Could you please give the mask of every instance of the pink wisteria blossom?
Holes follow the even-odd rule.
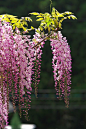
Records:
[[[6,22],[2,22],[0,18],[0,122],[1,126],[0,128],[3,127],[8,124],[9,99],[9,95],[12,96],[12,100],[14,109],[15,112],[16,110],[15,102],[19,101],[20,117],[21,115],[21,108],[25,108],[26,108],[25,113],[26,111],[26,116],[27,116],[30,105],[29,103],[31,100],[31,96],[30,96],[32,88],[31,85],[32,79],[31,77],[33,73],[32,69],[34,64],[33,62],[34,58],[34,48],[31,47],[33,47],[32,42],[30,42],[29,36],[23,35],[23,36],[21,35],[19,30],[16,27],[16,33],[14,33],[11,26]],[[24,103],[26,103],[27,107],[26,106],[24,107]],[[25,97],[22,96],[26,95],[25,96]],[[2,124],[5,123],[7,124]]]
[[[47,38],[43,36],[36,32],[35,33],[32,40],[31,40],[29,35],[22,35],[17,27],[15,30],[15,32],[13,31],[12,26],[8,23],[4,21],[2,22],[0,18],[0,122],[1,126],[0,129],[5,127],[5,125],[8,125],[9,102],[9,96],[13,97],[12,98],[13,105],[14,109],[14,112],[16,112],[16,103],[19,104],[20,117],[22,115],[22,111],[24,111],[27,121],[28,119],[28,111],[30,108],[31,96],[32,86],[31,88],[32,80],[34,81],[35,93],[37,97],[37,86],[39,83],[40,79],[41,65],[41,61],[42,49]],[[50,37],[50,43],[52,51],[53,56],[52,61],[52,66],[54,70],[53,72],[54,74],[55,88],[57,92],[57,97],[61,97],[60,98],[64,97],[64,100],[67,106],[69,105],[68,97],[70,93],[70,86],[69,86],[71,83],[70,78],[71,80],[71,73],[70,75],[71,69],[71,61],[70,48],[65,37],[64,38],[59,30],[58,33],[53,32],[53,33]],[[49,39],[48,35],[47,36]],[[24,110],[21,109],[26,109]]]
[[[35,56],[34,69],[34,78],[33,76],[35,90],[36,98],[37,96],[37,85],[39,84],[40,80],[41,64],[41,61],[42,49],[44,46],[45,42],[41,40],[44,40],[41,38],[44,38],[40,36],[43,36],[38,33],[36,31],[34,35],[32,42],[33,40],[34,47],[36,44],[37,46],[33,48],[35,49],[34,58]],[[40,42],[40,45],[37,45],[39,42]],[[42,41],[42,42],[41,43],[41,41]]]
[[[53,57],[52,61],[52,65],[54,70],[53,72],[54,74],[55,88],[57,92],[57,96],[60,98],[64,97],[65,102],[68,107],[69,104],[68,97],[70,93],[70,86],[69,86],[71,83],[71,73],[70,75],[71,69],[71,61],[70,48],[65,37],[64,38],[59,30],[57,35],[57,33],[54,33],[51,37],[50,42],[51,40],[51,46]]]

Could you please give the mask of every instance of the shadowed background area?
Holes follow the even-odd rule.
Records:
[[[64,37],[67,37],[68,42],[70,46],[72,59],[72,82],[71,87],[70,104],[68,109],[65,108],[65,105],[63,101],[61,101],[57,100],[54,88],[53,70],[52,67],[52,56],[51,49],[49,41],[46,42],[44,47],[43,50],[42,60],[41,71],[41,75],[40,82],[38,86],[38,98],[35,97],[34,92],[34,87],[33,85],[32,97],[31,108],[29,112],[29,116],[30,120],[29,122],[26,121],[24,117],[21,118],[21,122],[24,123],[32,123],[36,125],[38,129],[45,129],[43,128],[50,129],[79,129],[86,129],[86,122],[85,124],[86,118],[86,113],[85,115],[86,109],[86,49],[86,1],[84,0],[73,0],[75,1],[67,0],[62,0],[56,1],[58,0],[53,0],[52,3],[52,7],[54,7],[61,13],[66,11],[70,11],[74,13],[74,14],[77,18],[77,20],[65,20],[63,23],[63,28],[62,33]],[[50,1],[48,0],[0,0],[0,14],[4,14],[5,13],[15,15],[19,17],[28,16],[29,13],[34,12],[42,12],[42,13],[46,12],[50,12]],[[31,16],[33,20],[33,22],[28,25],[30,29],[31,24],[34,27],[38,27],[39,23],[40,22],[36,22],[35,17]],[[9,124],[13,115],[12,111],[10,114],[9,112]],[[32,35],[35,32],[31,32]]]

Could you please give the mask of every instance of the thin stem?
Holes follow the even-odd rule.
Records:
[[[52,0],[50,0],[50,12],[51,12]]]
[[[52,34],[51,32],[48,36],[44,37],[44,39],[39,42],[33,47],[31,48],[33,48],[37,47],[40,43],[44,41],[52,35]]]
[[[40,43],[46,40],[46,39],[50,37],[53,33],[51,32],[50,34],[43,38],[44,39],[39,42],[33,47],[31,48],[34,48],[38,46],[40,44],[42,44]],[[54,31],[54,32],[58,32],[60,28],[57,26],[57,27]]]

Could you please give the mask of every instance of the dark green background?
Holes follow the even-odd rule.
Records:
[[[42,63],[41,80],[38,86],[38,99],[36,99],[34,93],[33,89],[31,107],[32,107],[29,112],[29,115],[30,121],[28,122],[24,119],[24,117],[21,118],[22,123],[31,123],[35,124],[37,127],[37,129],[86,129],[86,0],[53,0],[52,3],[53,1],[52,7],[54,6],[59,12],[70,11],[74,13],[74,15],[79,19],[75,20],[65,20],[63,23],[63,31],[62,29],[63,36],[66,36],[71,49],[72,63],[72,83],[71,87],[70,104],[69,109],[66,109],[63,101],[58,101],[56,98],[54,87],[53,73],[52,64],[51,65],[52,60],[52,56],[51,49],[49,43],[50,42],[46,42],[44,49],[43,48]],[[8,13],[9,14],[16,15],[19,17],[28,16],[28,13],[33,12],[42,12],[42,13],[46,12],[50,12],[50,1],[48,0],[0,0],[0,14]],[[39,23],[40,22],[36,22],[35,18],[33,16],[33,23],[29,23],[29,28],[31,24],[35,27],[38,27]],[[9,122],[13,115],[13,113],[9,113]],[[34,89],[34,85],[33,88]]]

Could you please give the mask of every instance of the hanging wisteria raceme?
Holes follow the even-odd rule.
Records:
[[[37,98],[37,86],[39,83],[40,79],[41,65],[41,61],[42,49],[46,40],[50,40],[51,47],[53,56],[52,62],[54,77],[56,93],[58,98],[62,98],[63,96],[67,107],[68,107],[69,103],[68,97],[70,93],[70,88],[71,80],[70,82],[71,76],[71,61],[70,48],[65,37],[63,38],[62,34],[58,30],[62,28],[62,24],[63,20],[72,18],[73,19],[78,19],[73,15],[72,14],[74,13],[67,11],[63,13],[59,13],[53,6],[51,14],[47,13],[42,14],[44,13],[33,12],[29,14],[36,15],[37,19],[37,21],[41,21],[40,25],[39,25],[38,29],[35,28],[31,26],[30,30],[25,26],[28,26],[27,21],[31,21],[33,20],[29,17],[24,17],[20,19],[16,18],[18,16],[15,16],[7,14],[0,15],[0,129],[2,128],[4,129],[5,125],[8,125],[9,102],[9,99],[12,99],[13,106],[14,108],[14,112],[16,112],[16,105],[18,105],[20,113],[19,113],[21,118],[22,112],[23,112],[26,117],[27,121],[28,119],[28,111],[30,108],[31,97],[31,93],[32,89],[31,84],[34,80],[35,94]],[[33,35],[33,39],[31,40],[29,35],[26,35],[25,33],[32,30],[36,30],[35,34]],[[24,31],[22,32],[19,31],[20,27]],[[47,30],[47,32],[45,35],[45,30]]]
[[[1,127],[0,128],[4,128],[4,126],[8,124],[8,120],[9,102],[9,96],[12,97],[13,107],[14,107],[14,111],[16,111],[16,104],[18,100],[19,105],[20,115],[21,117],[21,108],[24,108],[25,115],[27,116],[30,105],[29,103],[31,98],[31,96],[30,96],[32,88],[31,87],[31,77],[33,73],[32,69],[34,64],[33,65],[34,55],[34,48],[32,48],[32,42],[30,42],[29,36],[23,35],[23,36],[21,35],[19,30],[16,27],[16,31],[14,35],[14,33],[11,26],[6,22],[1,22],[1,18],[0,21],[0,123]]]
[[[33,40],[32,40],[35,47],[34,46],[35,51],[34,56],[35,59],[33,60],[35,60],[34,65],[34,70],[33,68],[34,72],[33,78],[34,82],[35,92],[36,98],[37,96],[37,88],[38,90],[37,85],[39,84],[40,80],[41,64],[41,61],[42,49],[44,46],[45,42],[41,40],[44,40],[42,38],[45,36],[38,34],[40,33],[35,32],[34,37],[33,35]],[[37,44],[40,42],[40,43],[38,46]],[[41,43],[41,41],[42,41],[42,42]],[[37,46],[36,47],[36,45],[37,45]]]
[[[71,61],[70,48],[65,37],[64,38],[59,30],[58,33],[53,33],[53,34],[50,39],[51,43],[52,55],[53,53],[52,65],[54,70],[53,72],[54,74],[55,88],[57,92],[58,93],[56,93],[59,98],[60,98],[64,97],[64,101],[65,101],[67,108],[69,104],[68,97],[70,93],[70,86],[69,86],[71,83],[71,73],[70,75],[71,69]]]
[[[7,106],[7,99],[6,88],[5,87],[1,87],[1,84],[0,85],[0,129],[4,127],[4,122],[5,122],[7,126],[8,124],[8,120],[7,122],[8,118],[7,120],[8,117]],[[0,77],[0,81],[1,83],[1,78]],[[3,94],[1,93],[3,90]]]

